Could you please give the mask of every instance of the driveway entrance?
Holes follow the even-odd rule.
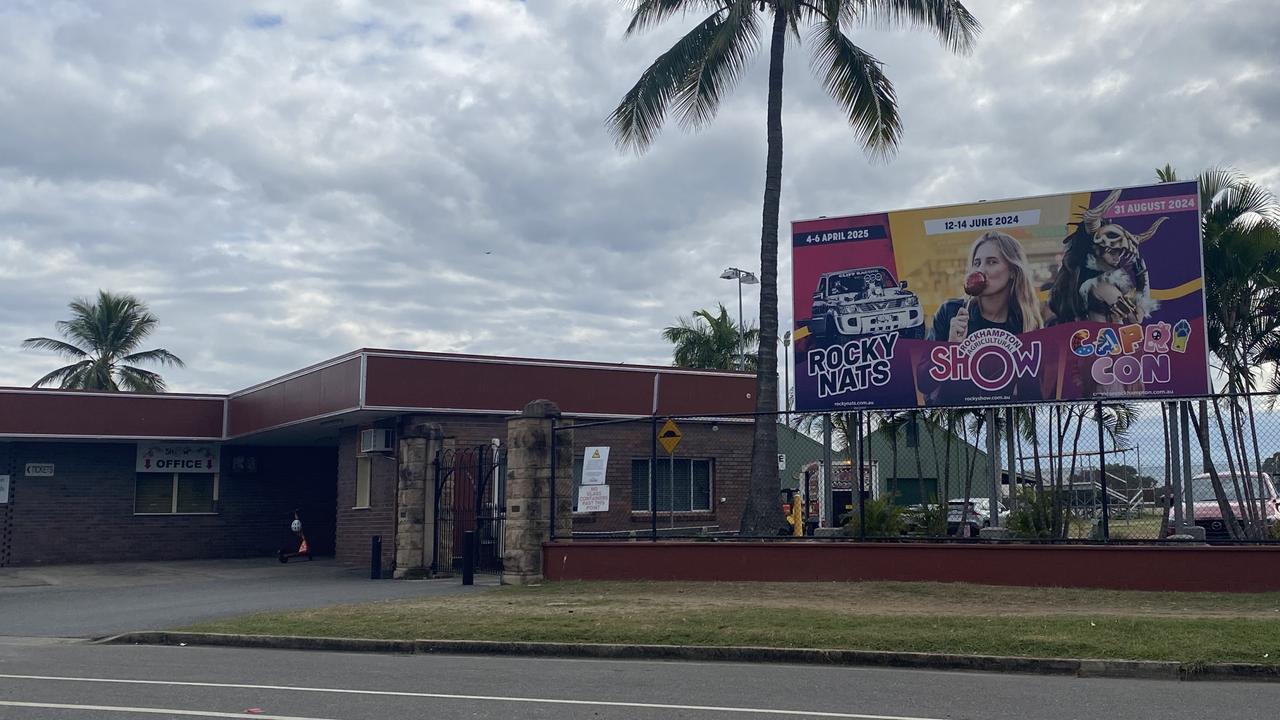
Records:
[[[0,636],[53,637],[98,637],[136,630],[168,629],[214,619],[259,612],[310,608],[378,600],[425,597],[476,591],[497,584],[496,576],[476,577],[476,586],[462,587],[458,579],[408,581],[370,580],[366,571],[341,566],[329,559],[281,564],[274,558],[0,568]]]

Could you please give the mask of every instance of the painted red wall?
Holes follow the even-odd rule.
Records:
[[[1248,592],[1280,591],[1280,547],[1212,546],[1082,546],[805,542],[736,543],[732,542],[574,542],[544,544],[544,575],[551,580],[784,581],[906,581],[957,582],[1000,585],[1086,587],[1126,590]]]

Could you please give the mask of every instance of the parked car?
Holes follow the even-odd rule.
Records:
[[[948,534],[955,534],[961,530],[966,523],[974,535],[978,529],[991,526],[991,512],[989,499],[983,498],[969,498],[967,505],[964,498],[956,498],[948,501]],[[1002,527],[1007,519],[1008,511],[1001,501],[997,505],[998,518]]]
[[[1257,510],[1252,514],[1261,519],[1269,529],[1280,523],[1280,496],[1277,492],[1273,478],[1268,473],[1249,473],[1249,491],[1243,487],[1244,476],[1237,477],[1228,472],[1219,474],[1225,495],[1233,515],[1238,520],[1246,516],[1250,498]],[[1206,540],[1230,540],[1230,535],[1209,474],[1205,473],[1192,477],[1192,516],[1196,525],[1204,528]],[[1177,531],[1173,526],[1175,510],[1171,504],[1166,510],[1170,535]],[[1244,500],[1236,496],[1236,487],[1239,483]]]
[[[820,276],[813,294],[809,330],[813,335],[836,342],[842,338],[898,331],[902,337],[920,339],[925,335],[924,317],[917,295],[907,290],[907,281],[898,282],[886,267],[866,267],[827,273]]]

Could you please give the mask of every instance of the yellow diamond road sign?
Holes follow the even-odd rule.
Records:
[[[657,438],[660,445],[670,454],[674,454],[675,450],[679,444],[683,435],[679,427],[674,421],[669,419],[663,426],[659,432]]]

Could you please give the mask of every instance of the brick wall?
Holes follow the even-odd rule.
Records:
[[[0,504],[0,568],[10,564],[13,539],[11,507],[17,473],[14,467],[13,442],[0,440],[0,475],[10,475],[10,504]]]
[[[364,568],[369,568],[372,536],[382,536],[382,572],[385,577],[393,573],[398,461],[394,454],[372,456],[369,508],[355,508],[359,428],[352,427],[341,430],[338,452],[336,559],[340,562]],[[752,424],[680,421],[683,437],[675,457],[712,461],[712,508],[710,512],[679,512],[674,517],[675,526],[714,526],[722,530],[737,530],[745,502],[749,475]],[[631,460],[650,458],[652,425],[646,420],[575,430],[572,437],[575,457],[580,457],[588,445],[608,445],[611,449],[607,477],[610,488],[610,512],[574,514],[574,531],[629,531],[648,532],[652,520],[649,512],[632,512]],[[506,444],[506,415],[414,415],[401,418],[401,428],[421,423],[438,423],[443,429],[446,447],[458,449],[489,445],[493,437]],[[670,513],[659,513],[659,528],[666,528],[674,522]],[[570,434],[561,432],[558,442],[570,442]],[[436,480],[434,464],[429,471],[432,483]],[[659,463],[668,456],[659,448]]]
[[[371,467],[369,506],[365,508],[356,508],[356,487],[359,428],[347,427],[339,432],[336,514],[337,529],[335,558],[341,563],[369,568],[373,536],[380,536],[382,541],[381,562],[383,576],[390,577],[393,568],[395,543],[394,539],[398,469],[395,453],[370,455]]]
[[[746,499],[753,426],[748,422],[719,423],[678,421],[683,437],[675,455],[677,459],[712,460],[712,512],[675,513],[675,526],[718,526],[720,530],[737,530]],[[647,531],[651,525],[650,513],[632,513],[632,459],[650,459],[652,425],[649,419],[632,422],[606,425],[559,433],[558,442],[572,442],[575,458],[581,458],[586,446],[603,445],[611,447],[607,475],[610,492],[610,511],[606,513],[575,513],[574,531]],[[446,439],[452,439],[456,448],[490,444],[490,438],[499,438],[506,444],[506,416],[419,415],[408,419],[409,423],[429,422],[441,424]],[[660,513],[659,527],[672,525],[671,513]],[[659,462],[669,456],[659,447]]]
[[[714,423],[676,420],[684,436],[674,454],[676,459],[710,460],[712,465],[711,490],[712,512],[676,512],[658,512],[658,527],[718,526],[720,531],[735,530],[739,527],[747,493],[752,442],[752,427],[750,423]],[[633,512],[632,485],[632,459],[650,459],[652,424],[647,420],[637,422],[580,429],[573,432],[574,458],[582,458],[585,447],[599,445],[610,447],[607,480],[610,490],[610,510],[606,513],[575,513],[573,530],[589,532],[626,530],[648,532],[652,521],[650,512]],[[669,457],[660,445],[657,452],[659,465]],[[568,438],[562,433],[561,442]]]
[[[335,452],[330,448],[223,448],[217,514],[205,515],[134,515],[136,445],[132,443],[11,443],[0,443],[9,458],[11,489],[8,525],[12,533],[6,565],[234,557],[270,555],[286,543],[293,508],[301,508],[308,533],[319,553],[332,548],[332,503],[324,498],[332,495]],[[30,462],[55,463],[55,476],[46,478],[22,478],[23,466]],[[255,457],[256,472],[230,473],[231,458],[237,454]]]

